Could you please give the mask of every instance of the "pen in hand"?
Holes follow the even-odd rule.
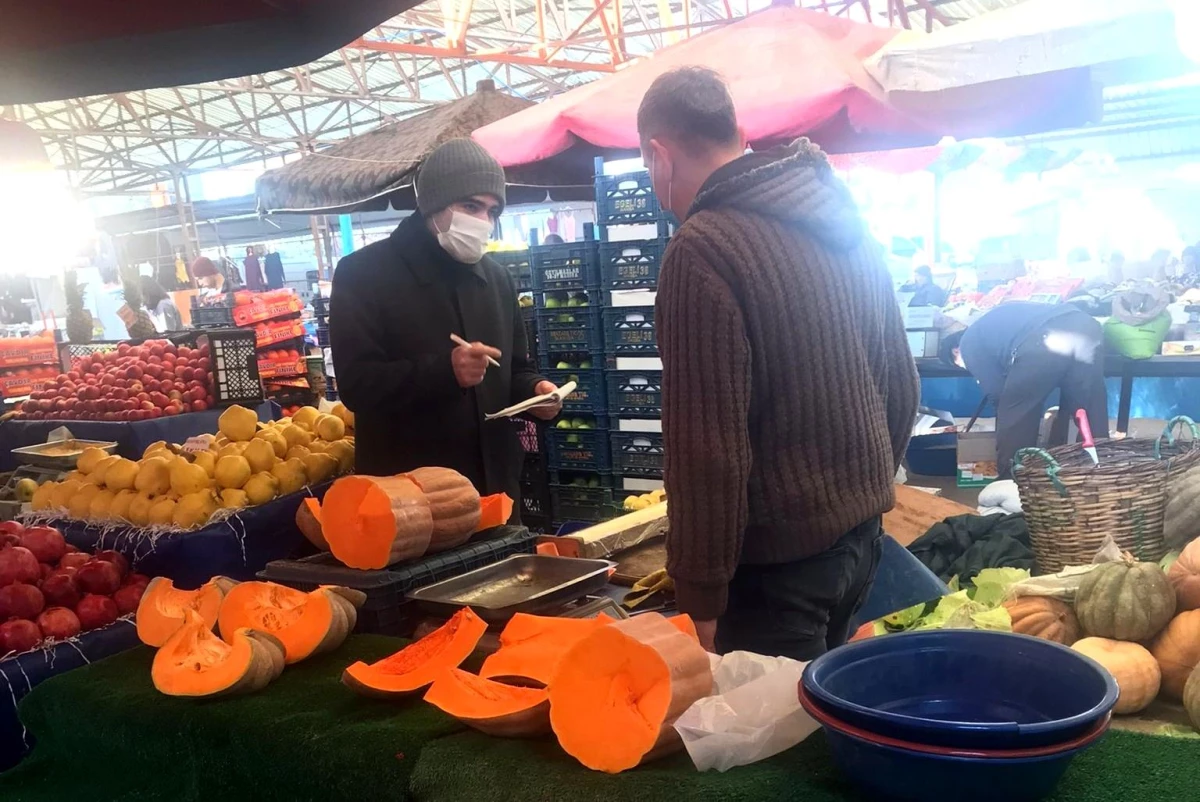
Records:
[[[472,344],[468,342],[456,334],[450,333],[450,340],[460,346],[471,347]],[[490,356],[487,356],[486,359],[489,364],[494,367],[500,367],[500,363]]]

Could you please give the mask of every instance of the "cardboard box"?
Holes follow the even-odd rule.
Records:
[[[907,331],[908,344],[914,358],[924,358],[937,357],[940,341],[940,332],[936,330]]]
[[[971,432],[959,432],[957,444],[957,486],[961,488],[982,487],[998,479],[997,452],[997,434],[993,431],[977,431],[973,428]],[[986,421],[981,420],[977,423],[984,423],[984,428],[994,428],[994,421]]]

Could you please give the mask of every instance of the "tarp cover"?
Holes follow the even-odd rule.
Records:
[[[560,153],[582,141],[601,149],[626,150],[637,149],[636,112],[647,89],[658,76],[679,66],[702,65],[716,69],[728,83],[737,108],[739,122],[755,145],[778,143],[806,134],[828,150],[840,152],[874,150],[937,141],[923,126],[890,107],[877,83],[867,73],[861,62],[897,34],[893,29],[852,22],[830,14],[789,7],[774,7],[657,52],[610,76],[572,90],[476,131],[474,137],[507,166],[532,163]]]

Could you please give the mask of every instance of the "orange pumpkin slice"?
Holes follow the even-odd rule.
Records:
[[[152,681],[156,689],[167,695],[186,697],[206,697],[258,691],[282,674],[285,663],[284,646],[270,634],[247,629],[236,630],[227,643],[212,633],[210,625],[195,611],[187,610],[184,615],[184,623],[162,646],[155,655],[151,669]]]
[[[254,581],[242,583],[231,589],[221,605],[218,620],[221,635],[228,643],[236,631],[248,628],[270,633],[284,645],[287,664],[291,664],[315,655],[331,651],[341,645],[357,623],[357,608],[365,602],[365,594],[348,588],[321,587],[309,594],[274,583]]]
[[[712,677],[708,656],[698,642],[655,612],[600,627],[574,645],[562,659],[549,690],[552,728],[564,750],[590,769],[613,773],[625,771],[682,745],[672,724],[691,704],[712,692]]]
[[[480,670],[480,677],[514,684],[544,687],[551,683],[560,661],[570,648],[599,627],[611,623],[613,619],[604,614],[592,619],[555,618],[518,613],[514,615],[500,635],[500,649],[486,658]]]
[[[506,494],[501,493],[484,497],[480,499],[481,513],[477,529],[478,531],[506,525],[512,515],[514,504],[513,499]]]
[[[486,630],[486,623],[469,608],[463,608],[456,613],[441,627],[390,656],[369,665],[360,661],[349,666],[343,673],[342,682],[353,690],[364,695],[388,698],[407,696],[426,687],[452,668],[457,668],[473,651]]]
[[[433,524],[432,534],[428,546],[428,553],[434,553],[457,547],[467,542],[480,527],[481,503],[479,493],[470,480],[453,469],[441,467],[422,467],[403,475],[417,484],[423,492],[430,508]]]
[[[449,715],[486,734],[503,737],[528,737],[548,733],[550,729],[548,694],[545,690],[510,686],[479,677],[453,667],[434,681],[423,698]]]
[[[137,637],[145,644],[154,647],[161,647],[184,623],[187,611],[196,612],[211,630],[216,625],[219,611],[225,594],[238,583],[225,577],[215,577],[196,590],[181,590],[174,587],[172,580],[159,576],[150,581],[141,598],[136,614]]]
[[[434,525],[430,505],[420,487],[406,476],[379,477],[363,476],[349,476],[337,480],[326,493],[321,509],[322,534],[334,557],[349,567],[363,569],[379,569],[398,562],[422,556],[429,547]]]
[[[329,546],[324,536],[322,527],[320,502],[315,498],[310,497],[304,499],[297,509],[296,516],[296,522],[297,526],[306,539],[320,550],[325,551],[329,550]]]

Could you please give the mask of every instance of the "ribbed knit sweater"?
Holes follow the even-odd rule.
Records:
[[[802,139],[790,147],[743,156],[711,175],[664,255],[656,308],[657,337],[664,365],[665,480],[669,505],[668,566],[681,610],[705,621],[721,615],[726,605],[727,587],[739,564],[775,564],[803,559],[829,549],[842,534],[893,507],[893,480],[910,435],[919,400],[919,383],[881,246],[867,234],[853,200],[818,149]]]

